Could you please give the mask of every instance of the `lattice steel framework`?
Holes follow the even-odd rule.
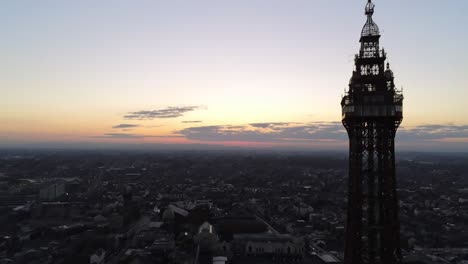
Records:
[[[367,21],[363,28],[360,41],[361,47],[355,58],[355,66],[348,90],[342,99],[342,122],[348,132],[349,140],[349,185],[346,233],[345,264],[352,264],[378,263],[387,264],[401,263],[401,256],[398,211],[398,201],[396,191],[395,166],[395,148],[394,144],[395,134],[403,118],[402,111],[403,94],[395,88],[393,74],[388,63],[385,70],[386,52],[379,48],[380,31],[372,18],[375,5],[369,0],[365,9]]]

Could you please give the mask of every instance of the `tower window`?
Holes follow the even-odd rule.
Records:
[[[371,84],[365,84],[366,89],[364,90],[369,91],[375,91],[376,90],[375,85]]]
[[[372,71],[371,69],[372,75],[378,75],[379,73],[379,65],[375,64],[372,66]]]
[[[370,69],[369,65],[361,65],[361,75],[369,75],[370,73]]]

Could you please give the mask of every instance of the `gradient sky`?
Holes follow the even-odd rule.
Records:
[[[3,1],[0,13],[1,54],[0,67],[0,146],[71,144],[140,144],[147,143],[180,144],[216,144],[267,147],[271,146],[300,147],[315,149],[347,149],[346,135],[339,122],[341,117],[340,98],[351,76],[354,54],[358,51],[360,31],[365,22],[364,9],[366,0],[248,0],[230,1],[208,0],[186,1],[173,0],[161,1],[28,1]],[[459,151],[468,150],[468,26],[468,1],[404,0],[375,0],[376,8],[374,19],[381,29],[381,46],[385,48],[398,86],[404,88],[404,121],[396,139],[400,149]]]

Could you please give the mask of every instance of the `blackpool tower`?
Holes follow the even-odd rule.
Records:
[[[396,190],[395,163],[395,148],[394,141],[396,132],[403,118],[402,111],[403,94],[396,89],[394,83],[394,75],[386,60],[386,53],[379,45],[380,34],[379,29],[373,19],[375,5],[369,0],[365,8],[367,20],[362,30],[360,40],[360,51],[355,57],[355,68],[349,83],[349,87],[341,101],[342,111],[342,122],[347,131],[349,138],[349,167],[348,200],[345,249],[345,264],[352,264],[378,263],[387,264],[401,263],[400,232],[398,213],[398,200]]]

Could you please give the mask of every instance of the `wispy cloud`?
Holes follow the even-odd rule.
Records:
[[[182,121],[182,123],[202,123],[202,121],[198,120],[192,120],[194,121],[188,120],[190,121]]]
[[[118,129],[129,129],[139,127],[141,126],[137,124],[119,124],[114,126],[111,128]]]
[[[288,126],[293,123],[285,122],[273,122],[269,123],[253,123],[249,124],[250,126],[258,128],[276,128],[281,127]]]
[[[179,138],[184,136],[178,135],[147,135],[143,134],[123,133],[104,133],[106,134],[95,136],[91,136],[91,138],[106,138],[125,139],[134,139],[153,138]]]
[[[153,110],[143,110],[134,112],[130,112],[124,116],[125,119],[142,120],[164,119],[171,118],[175,118],[183,116],[185,113],[189,112],[194,111],[201,108],[200,106],[184,106],[182,107],[168,107],[163,109]]]
[[[99,136],[93,136],[96,138],[110,138],[127,139],[141,139],[149,136],[144,135],[127,133],[106,133],[106,134]]]

